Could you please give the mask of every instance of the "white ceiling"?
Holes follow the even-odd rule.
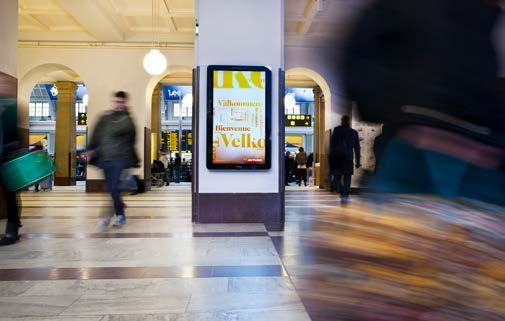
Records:
[[[118,44],[140,46],[148,46],[152,39],[151,0],[19,0],[19,37],[21,44],[66,43],[85,43]],[[354,12],[365,0],[285,0],[285,42],[287,46],[323,46],[332,45],[347,25]],[[195,0],[161,0],[160,39],[168,46],[193,46],[194,38]]]

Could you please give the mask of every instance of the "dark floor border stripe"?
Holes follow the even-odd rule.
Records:
[[[62,206],[50,205],[51,208],[73,208],[71,209],[78,208],[108,208],[111,207],[106,205],[100,206],[67,206],[69,205]],[[162,205],[155,205],[151,206],[143,205],[133,206],[129,205],[128,208],[159,208],[164,206]],[[182,208],[186,209],[191,208],[190,204],[186,206],[175,206],[167,204],[166,206],[171,209],[176,208]],[[49,205],[47,206],[44,205],[38,206],[23,205],[22,207],[25,208],[48,208]]]
[[[58,202],[81,201],[110,201],[110,198],[106,197],[100,198],[89,198],[80,196],[76,196],[75,198],[64,197],[66,198],[46,197],[27,197],[23,196],[21,200],[25,202]],[[164,198],[160,197],[155,199],[151,197],[145,197],[147,198],[140,197],[136,198],[128,197],[123,197],[123,199],[129,202],[186,202],[191,201],[191,197],[180,197],[180,198],[169,196]]]
[[[23,220],[43,220],[60,219],[65,220],[88,219],[97,219],[101,217],[97,215],[83,215],[79,216],[79,215],[74,216],[62,215],[22,215],[21,218]],[[184,215],[188,215],[184,213],[174,213],[171,215],[137,215],[127,216],[128,220],[132,220],[155,219],[168,219],[181,218],[174,216],[179,214]]]
[[[94,267],[72,268],[33,268],[11,269],[0,269],[0,281],[30,281],[53,280],[81,280],[104,279],[135,279],[158,278],[203,278],[226,277],[284,277],[288,275],[281,265],[264,265],[254,266],[249,265],[245,266],[192,266],[170,267]]]
[[[50,239],[92,239],[115,238],[208,238],[215,237],[213,238],[228,237],[269,237],[268,232],[194,232],[190,233],[32,233],[20,234],[23,239],[39,240]]]

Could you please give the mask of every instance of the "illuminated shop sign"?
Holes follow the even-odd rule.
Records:
[[[186,94],[191,94],[192,90],[192,86],[180,86],[166,85],[162,87],[163,93],[163,99],[166,100],[182,100],[184,96],[188,95]]]

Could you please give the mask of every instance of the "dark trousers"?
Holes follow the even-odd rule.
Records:
[[[121,197],[121,174],[125,167],[125,160],[119,160],[105,161],[100,163],[100,167],[103,169],[105,178],[107,191],[110,193],[113,203],[116,215],[124,215],[124,204]]]
[[[175,181],[176,183],[180,183],[180,178],[181,166],[174,166],[174,171]]]
[[[351,181],[352,175],[350,174],[336,174],[334,175],[336,191],[343,197],[348,197],[350,193],[351,185]]]
[[[168,170],[164,168],[163,173],[163,181],[167,184],[165,185],[169,185],[170,181],[169,174],[168,175]]]
[[[16,192],[8,192],[3,189],[2,188],[6,204],[7,218],[7,222],[6,229],[5,233],[13,236],[17,236],[19,228],[21,225],[19,213],[18,201]]]
[[[305,168],[298,168],[297,171],[298,184],[301,185],[302,179],[303,181],[306,186],[307,176],[307,169]]]

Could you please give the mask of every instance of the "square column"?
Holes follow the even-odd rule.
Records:
[[[55,132],[56,136],[55,143],[55,161],[56,167],[54,183],[58,186],[70,186],[75,185],[76,167],[76,119],[75,102],[76,86],[75,82],[61,81],[55,84],[58,90],[58,94],[56,110],[56,125]]]
[[[193,160],[194,167],[193,176],[193,221],[200,223],[264,223],[269,230],[282,230],[284,221],[284,180],[281,176],[283,161],[281,164],[283,146],[280,145],[283,120],[279,117],[281,113],[284,87],[284,51],[284,9],[284,0],[212,0],[196,0],[196,6],[198,29],[195,45],[196,64],[194,90],[195,99],[194,124],[193,128],[195,141]],[[206,157],[208,152],[207,137],[207,105],[209,98],[207,94],[207,69],[209,65],[265,66],[271,70],[272,76],[271,93],[271,111],[267,117],[271,122],[270,138],[271,168],[260,170],[229,169],[215,170],[207,168]],[[234,98],[245,101],[250,98],[244,96]]]

